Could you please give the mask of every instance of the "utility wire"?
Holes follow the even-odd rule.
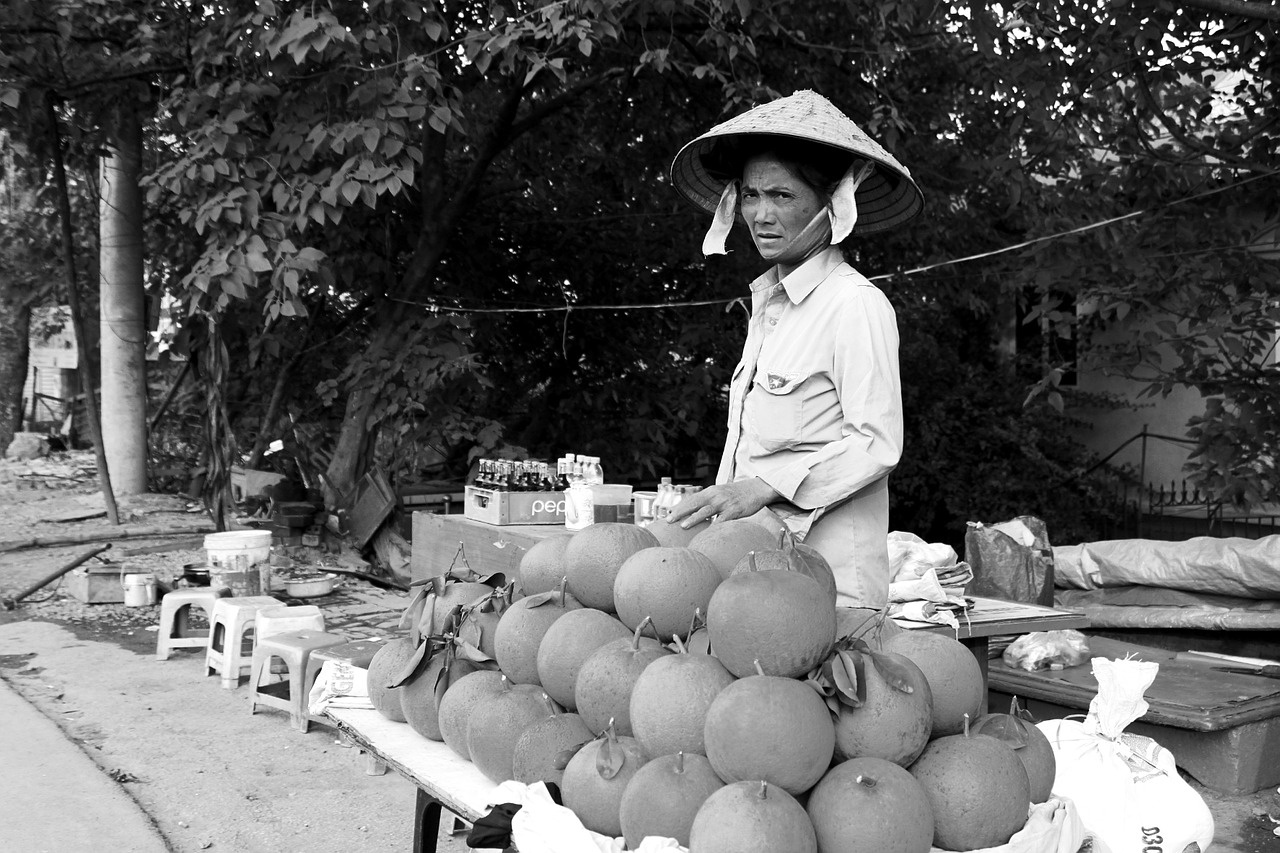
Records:
[[[1255,181],[1280,175],[1280,171],[1273,171],[1247,178],[1242,181],[1171,201],[1164,204],[1021,242],[993,250],[922,266],[895,273],[884,273],[867,277],[872,281],[881,281],[912,276],[942,268],[993,257],[1039,244],[1084,233],[1240,187]],[[391,301],[428,309],[431,313],[466,314],[517,314],[526,313],[543,314],[579,311],[661,310],[666,309],[744,303],[745,297],[739,297],[679,302],[580,305],[567,302],[563,305],[520,308],[495,308],[450,306],[437,303],[390,297]],[[1236,249],[1242,246],[1205,247],[1204,252]]]

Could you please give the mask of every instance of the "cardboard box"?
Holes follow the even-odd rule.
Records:
[[[465,503],[464,514],[466,518],[494,525],[517,525],[524,524],[549,525],[565,523],[565,497],[563,492],[514,492],[500,491],[468,485],[465,489]]]
[[[64,577],[65,588],[71,596],[84,603],[123,603],[125,599],[122,575],[127,569],[121,564],[98,564],[89,566],[83,566],[72,571]]]

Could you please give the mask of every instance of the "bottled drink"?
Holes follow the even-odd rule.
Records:
[[[671,477],[663,477],[659,482],[656,499],[654,503],[654,519],[665,519],[675,502],[674,486]]]
[[[584,472],[585,482],[589,485],[602,485],[604,482],[604,475],[600,459],[600,457],[592,456],[585,457]]]

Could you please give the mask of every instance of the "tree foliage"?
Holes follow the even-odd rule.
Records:
[[[917,222],[860,246],[858,264],[898,306],[911,418],[895,513],[907,524],[940,532],[1034,502],[1035,486],[1084,467],[1083,451],[1063,439],[1051,407],[1019,405],[1033,386],[1051,403],[1084,406],[1054,380],[1077,366],[1097,366],[1145,379],[1155,394],[1190,385],[1209,395],[1205,417],[1192,425],[1198,477],[1223,496],[1274,498],[1275,361],[1262,358],[1276,322],[1276,262],[1248,250],[1274,221],[1275,21],[1237,2],[1228,13],[1199,4],[971,3],[715,0],[500,2],[217,0],[178,9],[165,0],[22,2],[0,24],[0,102],[17,107],[51,79],[67,95],[142,81],[155,109],[149,225],[164,251],[152,268],[158,282],[182,298],[189,342],[215,319],[234,356],[224,397],[235,433],[260,450],[266,438],[284,436],[344,493],[374,461],[409,476],[462,474],[473,457],[504,446],[547,457],[572,450],[603,456],[619,478],[645,479],[720,453],[727,377],[742,344],[744,284],[759,272],[750,245],[736,236],[729,257],[703,260],[696,251],[704,218],[676,198],[666,170],[679,145],[742,108],[803,87],[822,91],[912,169],[928,203]],[[49,57],[114,38],[92,85],[27,71],[52,66],[12,38],[23,19]],[[1039,362],[1002,359],[996,344],[1014,307],[1048,334]],[[1058,501],[1083,529],[1096,496],[1078,488]]]

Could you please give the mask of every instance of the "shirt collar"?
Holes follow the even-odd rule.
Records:
[[[753,281],[750,288],[753,294],[772,288],[780,283],[792,303],[799,304],[843,262],[843,256],[838,246],[829,246],[806,261],[786,276],[780,279],[777,266],[773,267]]]

